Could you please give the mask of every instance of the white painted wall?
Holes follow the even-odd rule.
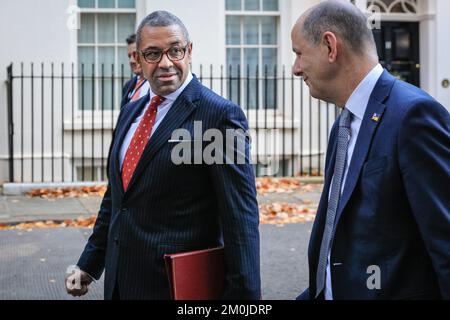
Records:
[[[428,92],[432,96],[436,97],[437,80],[436,75],[437,67],[435,54],[436,42],[436,0],[430,0],[426,2],[420,2],[421,15],[420,28],[420,53],[421,67],[420,72],[421,84],[421,88]]]
[[[54,62],[59,66],[61,62],[67,63],[76,62],[77,46],[77,32],[68,30],[66,23],[69,16],[67,10],[70,5],[75,4],[76,0],[17,0],[13,1],[0,1],[0,41],[2,45],[0,52],[0,136],[5,137],[0,140],[0,183],[8,178],[8,162],[6,104],[6,68],[12,61],[15,66],[15,73],[19,74],[20,62],[25,62],[25,73],[29,73],[29,62],[35,62],[35,76],[40,74],[40,62]],[[137,23],[154,10],[162,9],[174,13],[185,23],[194,44],[193,71],[198,74],[200,63],[207,67],[203,71],[204,77],[209,76],[209,65],[214,65],[214,73],[218,74],[219,66],[226,64],[225,39],[225,0],[145,0],[137,0]],[[450,30],[450,0],[420,0],[421,14],[421,71],[422,87],[448,108],[450,107],[450,89],[442,88],[441,81],[446,78],[450,80],[450,61],[446,55],[450,50],[447,30]],[[279,63],[286,66],[286,74],[290,74],[294,58],[291,47],[290,33],[293,25],[302,13],[321,0],[281,0],[280,4]],[[294,88],[294,113],[291,112],[292,96],[286,96],[287,113],[297,128],[294,134],[299,134],[300,112],[300,84]],[[311,113],[307,107],[303,111],[303,117],[307,120],[311,116],[314,121],[319,115],[319,107],[314,102]],[[308,107],[309,97],[307,88],[303,85],[303,104]],[[28,114],[23,129],[29,131],[30,115]],[[60,153],[60,140],[55,140],[57,148],[54,153]],[[321,134],[322,147],[326,141],[326,132]],[[305,139],[303,147],[309,150],[309,138]],[[21,96],[14,95],[15,107],[19,106],[18,101]],[[25,105],[30,104],[29,95],[25,94]],[[304,133],[309,131],[308,122],[302,129]],[[36,114],[36,126],[39,126],[40,114]],[[90,138],[87,137],[85,149],[89,149]],[[318,138],[315,133],[312,138],[314,146]],[[364,6],[365,0],[357,0],[358,4]],[[293,150],[299,152],[300,145],[295,145]],[[320,117],[326,116],[322,106]],[[78,146],[79,130],[75,139]],[[41,101],[35,101],[38,110]],[[30,90],[29,85],[25,84],[25,90]],[[60,109],[54,116],[60,117]],[[56,103],[55,110],[62,107]],[[256,119],[251,113],[248,118]],[[65,121],[66,127],[72,123]],[[80,154],[79,146],[75,152]],[[61,132],[63,128],[54,128]],[[39,138],[35,138],[39,147]],[[41,88],[35,87],[36,93]],[[218,92],[217,82],[214,83]],[[15,87],[19,85],[16,80]],[[59,71],[59,67],[54,68]]]
[[[0,136],[5,138],[0,139],[0,182],[8,176],[7,162],[5,159],[8,154],[7,142],[6,95],[6,67],[12,62],[17,70],[21,61],[27,65],[31,62],[53,62],[58,63],[71,61],[71,36],[66,24],[68,16],[66,12],[71,0],[43,0],[39,1],[29,0],[17,0],[13,1],[0,1],[0,42],[2,46],[0,54]]]
[[[450,82],[450,60],[448,54],[450,50],[449,32],[450,28],[450,1],[446,0],[436,0],[436,27],[435,31],[436,37],[436,46],[430,60],[435,59],[436,63],[436,75],[433,77],[436,82],[436,98],[441,103],[450,111],[450,88],[444,88],[442,85],[442,81],[447,78]]]
[[[176,15],[182,20],[189,32],[193,46],[193,70],[197,70],[200,63],[206,66],[213,64],[215,68],[225,63],[226,59],[225,54],[225,0],[191,0],[188,2],[181,0],[167,0],[161,1],[145,0],[146,15],[156,10],[166,10]]]

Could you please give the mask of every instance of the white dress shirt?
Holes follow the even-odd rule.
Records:
[[[168,95],[164,96],[165,100],[159,105],[157,112],[155,122],[152,128],[151,137],[156,130],[168,112],[175,101],[178,97],[183,91],[193,78],[192,74],[193,73],[189,72],[187,77],[183,84],[174,92]],[[143,117],[145,112],[149,106],[151,99],[156,95],[149,86],[150,95],[150,99],[147,105],[133,122],[130,127],[125,137],[121,146],[120,153],[120,168],[122,168],[123,162],[128,148],[134,134],[138,127],[140,122]],[[148,81],[145,82],[148,84]]]
[[[346,164],[341,186],[341,194],[343,192],[349,167],[363,118],[372,92],[383,71],[382,65],[377,64],[360,83],[353,92],[344,107],[351,113],[351,133],[347,153]],[[325,294],[325,300],[333,300],[332,291],[330,261],[330,252],[328,256],[326,273]]]

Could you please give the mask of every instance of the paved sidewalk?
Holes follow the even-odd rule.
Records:
[[[61,221],[67,219],[75,219],[79,217],[89,217],[98,213],[102,198],[96,196],[73,198],[51,198],[49,199],[37,197],[21,196],[8,196],[0,195],[0,223],[8,223],[43,220],[52,220]],[[317,206],[320,196],[321,187],[318,185],[310,192],[293,191],[289,193],[268,193],[262,196],[258,196],[258,201],[260,204],[277,202],[294,203],[300,204],[304,202],[311,203],[305,207],[312,207]]]
[[[59,228],[57,229],[36,229],[31,231],[13,230],[0,231],[0,287],[0,300],[57,300],[76,299],[66,294],[64,285],[65,273],[68,266],[75,264],[86,241],[85,236],[91,232],[85,229],[69,228]],[[93,285],[88,295],[82,298],[83,300],[98,299],[103,299],[103,279],[98,283]]]
[[[9,230],[0,231],[0,300],[25,299],[49,299],[56,300],[75,299],[65,293],[64,284],[66,268],[70,265],[75,264],[92,230],[80,228],[59,228],[57,229]],[[313,222],[283,225],[260,225],[261,247],[261,270],[263,299],[288,300],[293,299],[308,285],[307,248]],[[102,197],[90,197],[54,199],[32,198],[25,196],[0,196],[0,223],[10,223],[26,221],[75,219],[81,216],[88,217],[97,214]],[[310,192],[273,193],[258,197],[259,203],[287,202],[292,203],[317,203],[320,195],[320,188],[315,188]],[[83,299],[103,299],[103,279],[92,285],[91,291]]]
[[[0,196],[0,223],[6,223],[43,220],[55,220],[74,219],[80,217],[88,217],[97,214],[101,203],[101,197],[61,198],[63,199],[47,199],[36,197],[33,198],[25,196]]]
[[[91,285],[90,293],[81,298],[74,298],[66,294],[64,286],[65,273],[68,266],[76,263],[90,233],[91,229],[65,228],[57,229],[35,229],[31,231],[14,230],[0,231],[0,296],[0,300],[90,300],[103,299],[103,278]],[[303,290],[307,287],[308,278],[307,259],[307,252],[311,223],[285,225],[281,227],[270,225],[261,225],[260,229],[261,237],[261,271],[263,300],[292,300]]]

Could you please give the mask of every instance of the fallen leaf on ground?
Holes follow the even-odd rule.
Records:
[[[8,225],[4,224],[0,225],[0,230],[25,230],[29,232],[35,229],[53,228],[76,227],[92,228],[95,224],[96,216],[86,217],[88,218],[81,217],[74,220],[65,220],[64,222],[46,221],[26,222],[15,224]]]
[[[256,183],[257,191],[259,195],[263,195],[267,193],[289,193],[293,190],[299,188],[302,184],[298,179],[292,178],[280,178],[265,177],[261,178],[257,178]]]
[[[285,203],[270,203],[268,204],[262,204],[259,206],[260,212],[260,224],[274,224],[278,225],[295,223],[299,223],[309,221],[314,221],[316,209],[309,209],[299,204]]]
[[[48,199],[63,198],[71,198],[93,196],[103,196],[106,191],[107,187],[105,186],[89,186],[85,187],[78,187],[56,188],[49,188],[33,189],[26,194],[30,197],[39,197]]]

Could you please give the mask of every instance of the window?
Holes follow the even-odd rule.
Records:
[[[226,61],[227,65],[229,98],[238,103],[252,109],[262,108],[271,109],[276,108],[275,97],[276,86],[275,73],[278,60],[278,50],[279,6],[278,0],[226,0]]]
[[[78,33],[78,64],[79,86],[79,110],[110,110],[119,106],[123,79],[127,81],[131,73],[128,63],[126,37],[135,32],[136,16],[135,0],[78,0],[78,5],[81,9],[80,26]]]

